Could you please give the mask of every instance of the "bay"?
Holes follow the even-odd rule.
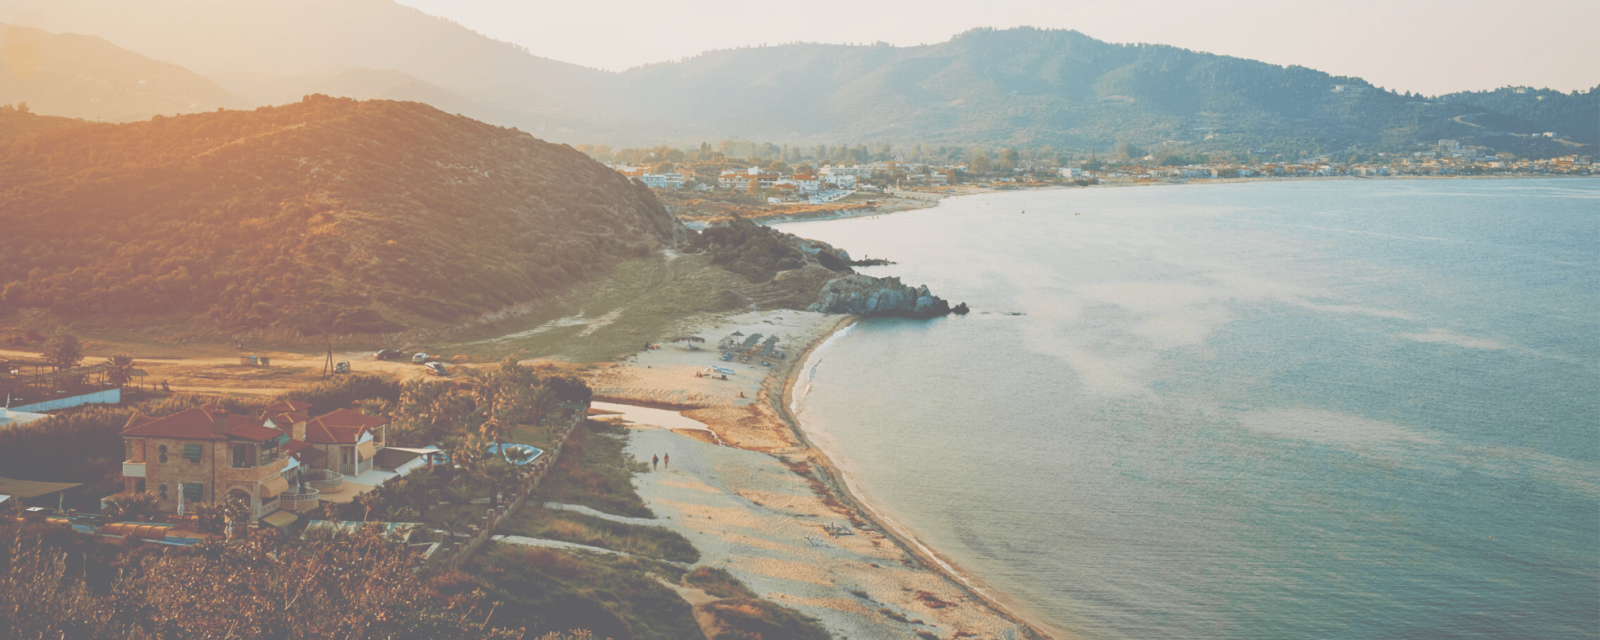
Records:
[[[782,225],[780,229],[898,263],[861,272],[896,276],[972,306],[974,313],[929,321],[865,320],[815,353],[796,402],[801,423],[869,503],[976,579],[1051,626],[1087,638],[1590,638],[1600,634],[1600,185],[1590,180],[1351,180],[1030,191],[951,198],[934,209],[875,217]]]

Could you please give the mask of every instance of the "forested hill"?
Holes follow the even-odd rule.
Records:
[[[89,123],[83,120],[56,116],[42,116],[31,112],[29,106],[24,103],[20,107],[9,104],[0,104],[0,142],[13,138],[34,135],[54,130],[81,126]]]
[[[1327,154],[1348,148],[1397,151],[1436,145],[1440,138],[1457,138],[1496,147],[1526,145],[1526,140],[1506,136],[1492,101],[1431,99],[1373,86],[1360,78],[1336,76],[1304,67],[1284,66],[1160,45],[1107,43],[1075,31],[1022,28],[1004,30],[975,29],[943,43],[911,47],[804,44],[716,51],[678,62],[644,66],[621,74],[622,92],[637,102],[647,95],[654,115],[759,141],[891,140],[898,143],[1049,145],[1068,148],[1108,148],[1119,141],[1144,145],[1171,142],[1210,152],[1265,148],[1276,151],[1319,150]],[[1553,127],[1558,133],[1587,140],[1600,125],[1592,118],[1573,127]],[[1546,115],[1566,115],[1528,109],[1519,129],[1548,126]]]
[[[106,39],[62,39],[61,53],[99,61],[104,43],[128,49],[118,60],[147,56],[197,72],[253,105],[273,103],[311,93],[424,101],[439,108],[564,142],[622,146],[687,145],[730,137],[772,143],[973,145],[1108,151],[1121,142],[1138,146],[1167,145],[1181,154],[1274,153],[1405,152],[1430,150],[1445,138],[1533,157],[1592,153],[1600,133],[1600,94],[1512,90],[1429,97],[1298,66],[1284,66],[1154,44],[1112,44],[1075,31],[1028,28],[971,30],[944,42],[918,46],[798,44],[730,49],[613,73],[546,59],[392,0],[231,0],[7,0],[21,14],[49,15],[54,28]],[[133,99],[166,86],[126,86],[119,100],[80,101],[71,115],[116,119]],[[93,49],[73,52],[68,43]]]
[[[222,111],[123,124],[95,124],[0,142],[0,213],[6,242],[0,244],[0,314],[31,306],[78,319],[191,316],[212,329],[280,327],[310,335],[328,332],[386,332],[445,323],[563,290],[626,257],[682,239],[683,228],[644,187],[566,147],[413,103],[340,99],[313,95],[298,103],[249,111]]]
[[[1600,85],[1583,92],[1563,93],[1546,89],[1536,89],[1529,87],[1507,87],[1491,91],[1461,92],[1441,96],[1440,100],[1468,105],[1484,113],[1466,120],[1481,127],[1526,134],[1552,133],[1579,143],[1590,145],[1600,144]]]

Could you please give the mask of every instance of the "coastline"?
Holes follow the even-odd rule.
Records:
[[[956,563],[925,544],[897,522],[881,513],[860,497],[860,493],[841,468],[832,461],[823,450],[812,442],[794,411],[795,401],[794,390],[811,363],[812,356],[834,336],[841,335],[862,318],[851,316],[832,332],[808,346],[782,382],[782,392],[775,400],[777,414],[789,424],[798,440],[820,461],[813,465],[821,469],[830,489],[844,502],[860,511],[863,519],[874,524],[899,546],[918,558],[926,567],[957,584],[975,599],[999,614],[1010,619],[1037,638],[1067,640],[1073,637],[1030,616],[1017,603],[960,568]]]
[[[1085,186],[1055,184],[1044,186],[1020,186],[999,189],[975,185],[961,185],[956,193],[945,193],[922,191],[894,191],[886,193],[895,202],[868,210],[842,210],[813,215],[785,215],[778,213],[748,219],[764,225],[779,225],[870,217],[935,208],[945,199],[979,195],[1106,188],[1128,188],[1162,186],[1199,186],[1228,184],[1344,181],[1527,180],[1560,178],[1581,179],[1594,176],[1544,175],[1400,175],[1396,176],[1335,176],[1303,177],[1281,176],[1193,179],[1170,179],[1145,181],[1121,180]]]
[[[704,319],[699,329],[714,343],[717,331],[782,332],[790,342],[779,366],[717,362],[734,372],[725,379],[694,375],[716,359],[716,351],[646,350],[590,374],[597,401],[667,410],[705,425],[704,431],[620,416],[633,433],[628,452],[647,462],[658,452],[670,452],[672,466],[635,477],[641,495],[664,525],[689,537],[702,553],[702,564],[730,570],[765,597],[818,618],[840,637],[911,637],[930,631],[943,638],[994,638],[1067,639],[1072,637],[1031,618],[1018,604],[961,571],[959,567],[861,499],[844,473],[811,441],[789,406],[814,353],[832,338],[850,329],[860,318],[783,310],[770,310]],[[821,525],[846,522],[855,532],[829,538]]]

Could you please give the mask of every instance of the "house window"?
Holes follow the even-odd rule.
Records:
[[[136,492],[142,493],[147,491],[146,479],[138,479],[136,486]]]
[[[347,467],[353,464],[353,451],[351,447],[341,447],[342,460],[342,464]]]
[[[183,457],[188,460],[195,463],[199,463],[203,453],[203,445],[197,444],[185,444]]]
[[[167,445],[161,445],[158,447],[159,457],[159,462],[164,463],[168,462],[168,449]]]
[[[204,489],[203,483],[185,483],[181,485],[183,494],[185,500],[199,501],[203,499]]]
[[[249,444],[241,444],[233,447],[233,459],[232,463],[234,468],[245,468],[255,466],[254,454],[255,445]]]

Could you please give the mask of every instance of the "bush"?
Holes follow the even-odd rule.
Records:
[[[525,507],[499,529],[502,533],[578,543],[651,558],[693,564],[701,558],[698,550],[682,535],[662,527],[642,526],[617,522],[575,512]]]
[[[648,464],[637,462],[625,454],[626,433],[622,438],[598,434],[611,427],[601,422],[586,420],[581,428],[573,430],[564,447],[560,460],[541,484],[540,494],[543,501],[579,504],[612,514],[633,517],[649,518],[654,516],[635,491],[632,482],[633,474],[648,471]]]
[[[312,405],[309,411],[313,417],[341,408],[346,408],[362,400],[379,399],[393,403],[399,400],[402,385],[397,381],[366,374],[352,374],[280,394],[277,399],[301,401]]]
[[[757,598],[758,596],[736,578],[723,569],[708,567],[699,567],[685,575],[685,582],[714,596],[721,598]]]

